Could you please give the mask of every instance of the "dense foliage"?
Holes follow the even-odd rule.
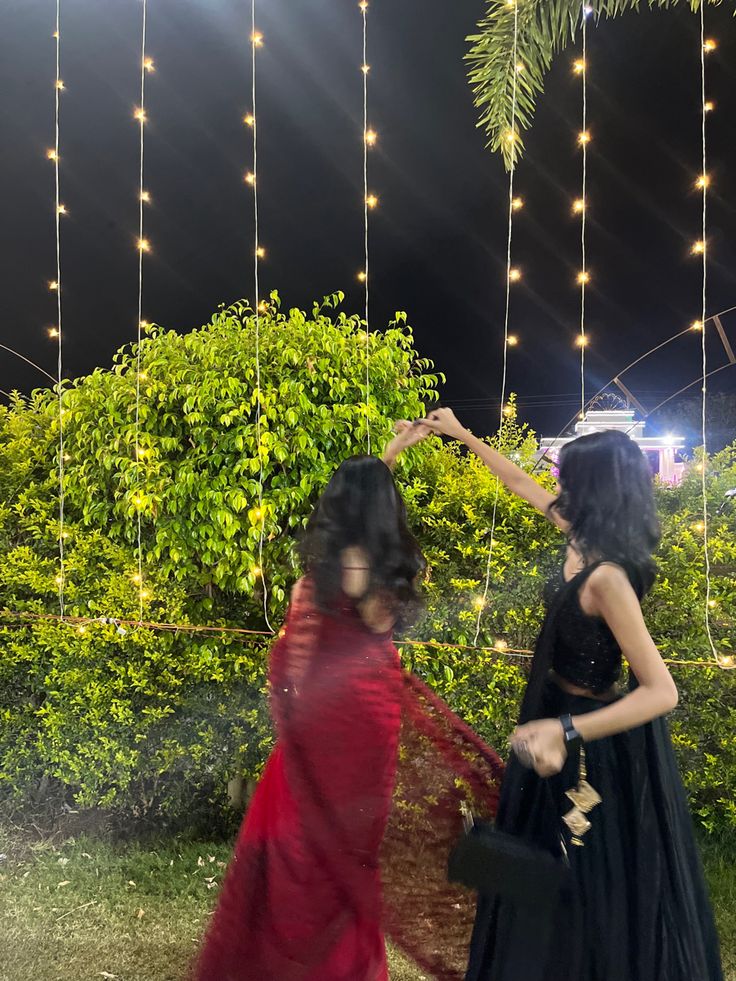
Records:
[[[154,329],[141,346],[143,379],[138,459],[135,450],[135,351],[121,352],[112,371],[98,371],[69,387],[64,395],[66,443],[66,614],[114,620],[73,626],[44,616],[57,612],[58,549],[57,412],[52,393],[42,392],[0,411],[0,605],[6,612],[0,627],[0,795],[12,802],[56,798],[130,815],[189,820],[219,812],[230,777],[257,775],[271,738],[264,697],[267,639],[259,635],[186,631],[184,625],[220,625],[263,632],[265,577],[269,618],[277,625],[295,575],[294,541],[321,487],[341,458],[366,449],[369,420],[375,451],[387,438],[391,418],[416,416],[433,399],[438,379],[430,363],[417,357],[404,316],[370,341],[372,402],[365,407],[365,334],[358,319],[340,314],[336,295],[310,313],[281,313],[276,295],[260,324],[263,418],[259,445],[255,415],[254,318],[245,303],[220,311],[209,325],[184,337]],[[541,586],[563,546],[555,529],[506,491],[476,460],[433,439],[412,450],[398,471],[413,523],[429,560],[426,612],[402,648],[405,659],[483,735],[502,750],[516,713],[527,660],[510,652],[530,649],[541,617]],[[708,828],[736,828],[736,674],[714,669],[674,667],[683,698],[672,725],[695,808]],[[690,660],[710,657],[704,626],[700,474],[694,466],[680,488],[658,490],[664,527],[660,580],[646,607],[651,628],[665,656]],[[736,486],[736,448],[708,461],[714,584],[713,631],[720,652],[736,648],[736,529],[733,509],[715,516],[726,488]],[[532,467],[537,442],[511,413],[499,437],[501,447]],[[141,510],[146,620],[179,626],[166,632],[137,625],[136,538]],[[482,609],[490,524],[497,493],[497,521],[486,606]],[[261,521],[264,533],[263,577],[259,574]],[[258,508],[261,462],[263,466],[263,504]],[[479,612],[479,648],[473,650]]]

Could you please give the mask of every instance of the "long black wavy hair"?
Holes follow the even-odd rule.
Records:
[[[313,511],[300,545],[300,555],[305,570],[314,583],[318,603],[325,611],[332,609],[341,596],[343,577],[342,555],[346,548],[358,547],[366,554],[369,570],[369,584],[366,596],[379,594],[384,597],[398,619],[404,622],[416,614],[420,604],[415,582],[426,563],[419,546],[408,527],[406,509],[391,472],[381,460],[371,456],[355,456],[344,461],[334,474]]]
[[[644,596],[655,582],[657,568],[652,556],[660,541],[660,527],[655,508],[651,470],[644,454],[635,442],[622,432],[611,430],[584,435],[565,445],[560,453],[559,464],[560,495],[551,507],[570,525],[569,540],[586,561],[607,560],[623,566],[640,598]]]

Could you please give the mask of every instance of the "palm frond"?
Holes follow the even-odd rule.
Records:
[[[517,17],[518,35],[514,59],[514,3],[507,0],[487,0],[486,14],[478,25],[478,31],[467,39],[471,46],[466,58],[470,65],[469,76],[476,105],[480,112],[478,125],[486,130],[489,148],[502,153],[507,169],[516,164],[524,150],[522,132],[531,127],[538,98],[544,90],[544,82],[554,57],[573,41],[581,23],[582,7],[580,0],[517,0]],[[666,8],[687,2],[693,11],[700,10],[700,0],[592,0],[594,20],[616,17],[639,9],[643,1],[649,8]],[[721,0],[702,0],[718,6]]]

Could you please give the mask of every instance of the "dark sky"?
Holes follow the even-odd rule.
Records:
[[[369,14],[370,120],[380,139],[370,158],[370,184],[382,203],[372,215],[372,326],[381,327],[396,309],[407,310],[421,351],[448,375],[445,397],[476,430],[492,431],[497,417],[504,285],[507,184],[501,161],[485,149],[465,75],[466,37],[484,11],[482,0],[372,0]],[[590,267],[588,385],[595,389],[648,348],[700,316],[700,268],[688,251],[700,228],[700,200],[693,183],[700,171],[698,19],[683,9],[631,15],[590,30],[589,263]],[[154,200],[145,220],[154,252],[146,259],[144,317],[182,331],[206,322],[216,305],[252,293],[252,197],[241,179],[252,163],[243,115],[249,108],[249,0],[149,0],[149,50],[158,70],[148,78],[147,185]],[[361,16],[353,0],[261,0],[258,22],[266,40],[259,57],[259,175],[265,288],[278,288],[286,305],[305,304],[334,289],[346,290],[349,310],[359,310],[362,237]],[[62,225],[66,370],[74,376],[109,362],[115,349],[136,334],[137,126],[132,117],[139,83],[140,3],[134,0],[62,0],[62,199],[70,212]],[[519,393],[524,417],[545,431],[556,431],[574,411],[579,387],[577,357],[579,224],[570,207],[580,188],[580,82],[570,69],[576,50],[568,49],[553,66],[516,182],[526,204],[515,225],[515,262],[525,275],[513,296],[511,328],[521,341],[510,357],[510,388]],[[54,55],[52,0],[4,0],[0,14],[0,242],[1,340],[54,372],[55,344],[45,333],[56,316],[46,282],[54,277],[53,170],[44,153],[52,143]],[[709,95],[718,105],[709,120],[711,190],[709,312],[736,305],[736,26],[731,2],[707,11],[708,31],[720,44],[708,61]],[[692,333],[626,377],[648,407],[697,376],[699,337]],[[0,388],[30,390],[41,377],[0,350]],[[734,392],[736,372],[723,371],[712,385]],[[736,312],[723,321],[736,345]],[[712,367],[725,361],[717,341],[711,348]]]

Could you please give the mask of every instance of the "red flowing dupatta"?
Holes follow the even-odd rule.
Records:
[[[459,804],[466,799],[481,816],[494,814],[503,767],[500,759],[417,678],[402,671],[390,635],[370,632],[349,600],[328,615],[318,610],[308,579],[297,585],[284,629],[271,654],[271,703],[278,741],[248,810],[196,970],[197,981],[387,981],[384,932],[437,981],[459,981],[464,975],[475,897],[446,882],[447,855],[463,829]]]

